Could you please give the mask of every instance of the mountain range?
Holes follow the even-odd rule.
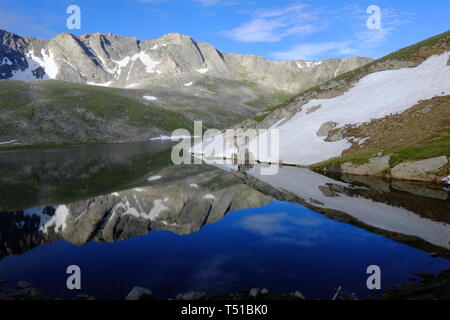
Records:
[[[141,41],[134,38],[99,33],[77,36],[67,33],[60,34],[50,40],[42,40],[18,35],[0,30],[0,78],[9,81],[0,81],[0,107],[2,111],[0,118],[0,141],[24,144],[99,141],[144,140],[191,124],[193,120],[203,120],[205,127],[225,128],[278,104],[304,90],[368,63],[373,59],[357,57],[319,61],[271,61],[255,55],[227,54],[204,42],[197,42],[188,36],[175,33],[166,35],[158,39]],[[15,106],[16,102],[21,104],[20,110]]]

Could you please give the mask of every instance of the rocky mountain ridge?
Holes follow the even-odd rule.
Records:
[[[271,61],[255,55],[225,54],[206,42],[198,42],[188,36],[176,33],[167,34],[158,39],[141,41],[134,38],[118,36],[110,33],[106,34],[95,33],[78,36],[68,33],[60,34],[50,40],[43,40],[19,36],[0,29],[0,78],[31,81],[36,80],[51,79],[111,87],[126,88],[142,88],[156,86],[165,86],[176,84],[181,87],[191,87],[198,80],[206,76],[232,80],[249,81],[262,86],[293,93],[300,91],[312,83],[319,83],[372,61],[367,58],[353,57],[342,59],[330,59],[323,61]]]

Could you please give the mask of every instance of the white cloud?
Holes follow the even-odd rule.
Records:
[[[25,36],[44,37],[49,38],[54,36],[55,32],[36,22],[33,16],[24,14],[13,12],[3,7],[0,7],[0,29],[1,29],[18,34]]]
[[[190,0],[195,3],[196,3],[201,6],[207,7],[219,5],[234,5],[239,3],[238,1],[230,0]],[[136,0],[137,2],[148,3],[160,3],[172,1],[173,0]]]
[[[253,43],[256,42],[277,42],[290,35],[305,35],[313,33],[319,30],[317,22],[317,15],[314,11],[306,12],[306,7],[302,5],[295,5],[279,9],[265,10],[259,10],[255,12],[250,20],[231,30],[222,33],[232,39],[241,42]]]
[[[351,48],[351,42],[347,41],[342,41],[340,42],[335,42],[313,43],[304,44],[295,46],[285,51],[281,51],[272,53],[271,56],[276,59],[283,60],[297,60],[301,59],[306,60],[313,60],[317,59],[320,55],[337,56],[354,54],[355,50]]]
[[[322,20],[332,22],[332,26],[337,23],[341,23],[346,16],[351,24],[355,24],[353,33],[349,33],[348,40],[331,42],[313,43],[305,43],[283,50],[271,53],[271,57],[281,60],[295,60],[299,59],[312,60],[319,60],[329,57],[333,57],[353,55],[370,56],[374,54],[376,48],[378,48],[391,37],[391,35],[397,31],[400,26],[411,22],[411,14],[405,13],[392,8],[382,8],[381,15],[381,28],[377,30],[369,30],[366,25],[368,16],[365,12],[365,8],[357,6],[349,6],[342,8],[338,13],[339,19],[334,21],[321,16]]]
[[[202,6],[213,6],[219,4],[219,0],[192,0]]]

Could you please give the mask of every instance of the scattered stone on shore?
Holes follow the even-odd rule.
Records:
[[[299,299],[306,300],[305,296],[299,291],[295,291],[293,294],[293,296]]]
[[[256,298],[259,294],[260,293],[260,289],[258,288],[252,288],[250,291],[249,296]]]
[[[75,300],[86,301],[91,301],[96,300],[96,298],[87,294],[78,294],[75,298]]]
[[[360,165],[350,162],[346,162],[341,165],[342,173],[348,174],[359,175],[378,175],[382,173],[382,172],[390,167],[389,160],[390,162],[390,156],[379,156],[381,157],[371,158],[368,163]]]
[[[133,288],[126,297],[125,300],[135,301],[140,300],[150,300],[152,297],[152,291],[148,289],[141,287],[137,287],[137,286]]]
[[[33,286],[29,283],[25,281],[19,281],[16,286],[17,289],[24,289],[32,287]]]
[[[436,252],[432,252],[428,254],[430,255],[429,256],[434,258],[439,257],[439,254]]]
[[[37,288],[31,287],[26,287],[28,288],[23,288],[12,292],[11,295],[16,298],[43,298],[42,294],[41,293]]]
[[[205,298],[206,297],[206,293],[201,291],[197,292],[198,291],[189,291],[189,292],[177,294],[177,300],[201,300]]]

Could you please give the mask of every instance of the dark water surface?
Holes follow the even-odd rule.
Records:
[[[450,203],[447,190],[424,185],[347,176],[335,178],[326,177],[304,169],[282,168],[276,176],[261,176],[257,168],[251,169],[244,175],[205,165],[171,166],[169,145],[158,143],[128,143],[0,153],[0,279],[8,280],[10,287],[21,279],[30,282],[46,294],[69,299],[82,292],[103,299],[123,299],[134,286],[147,287],[153,291],[155,298],[166,299],[190,290],[200,290],[212,295],[257,287],[281,294],[300,289],[306,297],[329,299],[333,294],[332,288],[342,286],[345,291],[362,297],[371,293],[366,287],[366,268],[373,264],[381,266],[383,288],[403,283],[417,272],[436,272],[450,267]],[[75,264],[82,269],[82,291],[76,292],[66,289],[66,267]],[[440,254],[438,258],[431,258],[429,252]]]

